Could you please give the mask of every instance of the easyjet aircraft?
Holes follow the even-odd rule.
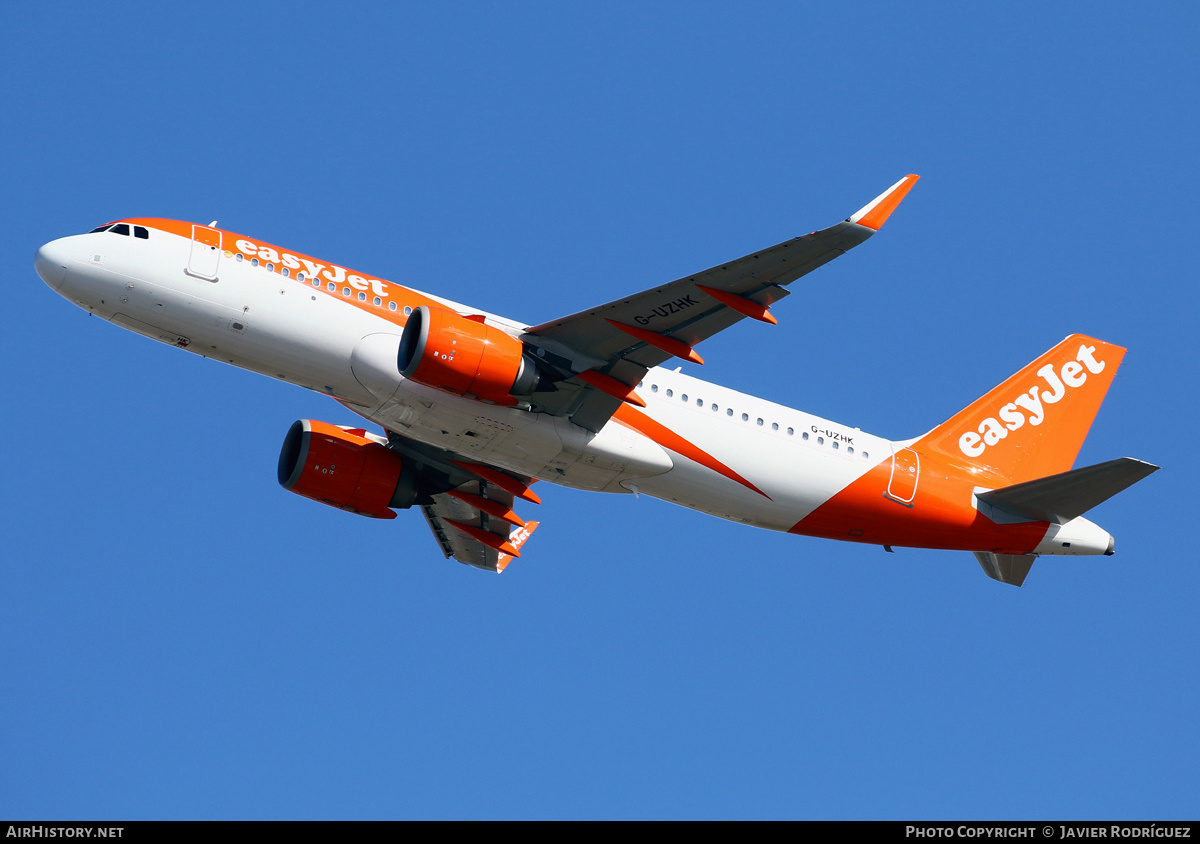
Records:
[[[395,518],[394,510],[420,507],[444,555],[484,570],[502,571],[538,524],[514,513],[514,501],[539,503],[531,487],[535,479],[595,491],[646,494],[730,520],[778,531],[881,545],[972,551],[989,577],[1020,586],[1036,556],[1112,554],[1114,538],[1081,515],[1158,468],[1128,457],[1074,470],[1071,466],[1126,350],[1082,335],[1068,337],[967,408],[922,436],[896,442],[661,367],[674,358],[702,364],[696,345],[745,318],[775,323],[770,307],[789,294],[786,286],[871,237],[919,178],[910,174],[843,222],[693,275],[559,319],[530,326],[215,227],[161,219],[127,219],[45,244],[36,255],[36,270],[50,287],[91,313],[153,339],[327,394],[385,432],[308,420],[294,422],[284,441],[277,474],[286,490],[371,518]]]

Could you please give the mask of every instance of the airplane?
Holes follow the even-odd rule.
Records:
[[[1039,555],[1112,555],[1114,538],[1082,514],[1159,468],[1128,457],[1075,469],[1071,468],[1126,350],[1084,335],[1069,336],[972,404],[919,437],[891,440],[686,375],[663,365],[676,359],[701,365],[697,344],[745,318],[775,324],[772,307],[789,294],[789,285],[877,233],[920,177],[909,174],[844,221],[678,280],[555,320],[529,325],[217,227],[157,218],[123,219],[42,245],[34,268],[49,287],[85,310],[152,339],[328,395],[384,432],[305,419],[293,423],[280,450],[278,481],[291,492],[362,516],[390,519],[411,506],[421,509],[444,556],[495,573],[516,559],[537,525],[515,513],[514,502],[540,503],[531,486],[538,480],[584,490],[651,496],[735,522],[796,534],[877,545],[970,551],[990,578],[1020,587]]]

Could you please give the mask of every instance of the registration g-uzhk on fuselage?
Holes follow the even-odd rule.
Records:
[[[1114,539],[1082,514],[1157,468],[1128,457],[1074,470],[1074,461],[1125,350],[1080,334],[1068,337],[977,401],[923,436],[897,442],[694,378],[662,365],[677,359],[699,363],[698,343],[746,318],[774,324],[771,308],[788,294],[788,285],[874,235],[918,179],[909,175],[843,222],[661,286],[537,326],[515,321],[216,227],[162,219],[127,219],[45,244],[36,255],[36,271],[61,296],[118,325],[174,346],[327,394],[383,432],[306,420],[293,423],[279,457],[279,481],[293,492],[364,516],[394,519],[397,510],[420,507],[444,555],[485,570],[503,571],[538,524],[515,513],[540,500],[530,486],[537,480],[600,492],[647,494],[719,517],[772,530],[882,545],[967,550],[994,579],[1020,585],[1037,555],[1111,554]]]

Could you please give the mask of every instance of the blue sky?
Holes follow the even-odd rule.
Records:
[[[1197,280],[1195,238],[1199,14],[1192,4],[696,4],[446,4],[428,6],[26,4],[7,9],[0,53],[8,209],[0,254],[13,297],[0,343],[9,373],[0,577],[0,816],[35,818],[1195,818],[1200,791],[1194,522]],[[663,282],[840,220],[909,171],[924,177],[875,239],[795,285],[774,327],[746,323],[704,344],[705,366],[685,371],[888,437],[922,434],[1070,333],[1085,332],[1130,349],[1077,465],[1129,454],[1164,469],[1089,514],[1118,538],[1114,558],[1039,561],[1022,590],[989,581],[970,554],[854,546],[752,530],[649,499],[542,488],[541,529],[501,578],[442,560],[418,512],[383,524],[317,505],[278,488],[274,461],[294,419],[354,420],[329,399],[153,343],[89,316],[50,291],[32,270],[37,245],[124,215],[205,221],[534,324]]]

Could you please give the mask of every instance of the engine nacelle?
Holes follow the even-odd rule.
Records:
[[[401,338],[397,360],[401,375],[425,385],[459,395],[477,398],[502,405],[516,405],[516,397],[530,396],[538,386],[539,377],[536,366],[525,354],[523,343],[504,332],[475,319],[463,317],[451,310],[421,306],[409,316]]]
[[[312,420],[301,420],[294,423],[285,438],[278,464],[278,480],[285,489],[335,507],[375,518],[395,519],[396,515],[390,508],[406,509],[416,501],[417,489],[414,474],[396,453],[383,444],[382,439],[360,429],[343,427]]]

